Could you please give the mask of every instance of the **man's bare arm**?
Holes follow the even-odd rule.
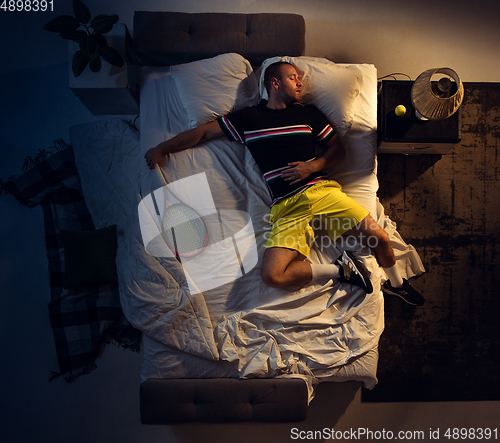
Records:
[[[325,145],[326,150],[322,156],[310,162],[295,162],[289,163],[290,168],[283,171],[281,175],[285,181],[289,181],[291,185],[299,182],[315,172],[327,169],[340,162],[345,156],[345,151],[343,145],[336,133],[329,142]]]
[[[213,121],[181,133],[171,139],[161,143],[155,147],[148,150],[145,155],[146,163],[150,169],[154,169],[157,164],[164,160],[168,154],[178,152],[195,146],[199,144],[213,139],[222,136],[223,132],[217,121]]]

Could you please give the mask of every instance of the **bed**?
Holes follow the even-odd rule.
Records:
[[[144,350],[141,377],[141,421],[150,425],[184,421],[224,421],[247,420],[295,421],[304,419],[318,382],[361,381],[367,389],[377,384],[378,341],[384,327],[383,298],[379,288],[386,277],[367,247],[351,242],[332,242],[318,229],[317,240],[308,260],[317,263],[331,263],[345,248],[353,251],[368,269],[375,292],[367,296],[361,289],[332,280],[319,281],[306,286],[278,289],[267,287],[260,278],[260,263],[269,227],[267,216],[271,198],[255,163],[244,147],[221,138],[171,156],[160,169],[149,171],[143,157],[148,149],[182,131],[241,107],[252,105],[265,95],[261,80],[266,67],[275,60],[291,61],[303,76],[307,100],[321,108],[345,144],[346,159],[327,172],[343,186],[345,192],[367,208],[390,235],[403,276],[409,278],[424,272],[416,251],[401,238],[377,199],[376,127],[377,117],[377,69],[371,64],[337,64],[322,58],[304,56],[304,18],[293,14],[192,14],[161,12],[136,12],[134,18],[134,51],[141,81],[139,130],[124,120],[112,119],[74,126],[69,133],[85,199],[96,229],[117,225],[116,263],[121,305],[127,321],[143,333]],[[163,194],[164,188],[209,220],[210,244],[201,255],[179,259],[162,243],[159,229],[163,207],[155,207],[152,194],[166,207],[174,202]]]

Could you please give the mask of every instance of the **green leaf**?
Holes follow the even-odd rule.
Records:
[[[81,0],[73,0],[73,11],[76,18],[81,24],[86,24],[90,21],[91,15],[89,10],[86,5],[85,6]]]
[[[90,57],[82,52],[83,51],[78,50],[74,55],[72,62],[72,69],[75,76],[76,77],[78,77],[83,71],[89,62]]]
[[[108,26],[103,28],[95,29],[94,30],[95,33],[100,34],[104,34],[111,31],[113,27],[113,24],[111,24]]]
[[[98,46],[98,47],[103,48],[107,47],[108,45],[105,37],[99,34],[92,34],[92,36],[96,42]]]
[[[85,31],[81,30],[72,30],[70,31],[64,31],[60,33],[60,37],[64,39],[71,40],[75,41],[77,43],[81,43],[79,42],[86,38],[87,34]]]
[[[116,66],[121,67],[124,63],[124,62],[120,54],[114,49],[110,47],[105,47],[107,48],[102,48],[101,53],[102,58],[109,63],[114,66]]]
[[[117,15],[106,15],[102,14],[97,16],[90,22],[89,26],[93,28],[96,32],[102,33],[104,32],[99,32],[100,31],[108,28],[118,22],[119,18]],[[105,31],[108,32],[110,31]]]
[[[92,72],[98,72],[101,68],[101,58],[98,54],[94,53],[90,56],[89,64],[89,68],[90,68]]]
[[[96,52],[97,47],[97,43],[95,39],[91,35],[87,35],[85,39],[82,39],[79,43],[80,50],[85,54],[89,56]]]
[[[61,15],[48,22],[43,28],[45,30],[51,32],[55,32],[59,33],[67,31],[72,31],[77,29],[81,25],[75,17],[68,15]]]

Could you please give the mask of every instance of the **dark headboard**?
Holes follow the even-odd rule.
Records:
[[[267,58],[278,55],[299,56],[305,54],[305,23],[303,17],[295,14],[277,13],[247,14],[159,12],[136,11],[134,17],[133,40],[135,54],[140,65],[164,66],[173,65],[213,57],[222,53],[238,53],[244,57],[254,66],[258,66]]]

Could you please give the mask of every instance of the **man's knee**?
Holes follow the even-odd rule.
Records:
[[[364,225],[364,234],[367,236],[366,241],[366,245],[374,249],[382,248],[386,248],[390,247],[390,242],[388,234],[382,228],[373,218],[368,217],[363,221]]]
[[[266,285],[279,288],[284,287],[290,284],[285,274],[290,265],[299,255],[297,251],[284,248],[279,248],[267,248],[264,253],[261,274],[262,280]]]
[[[263,268],[261,272],[261,276],[264,283],[269,286],[272,287],[278,288],[283,287],[285,286],[283,276],[283,274],[276,271],[277,270],[267,269]]]

